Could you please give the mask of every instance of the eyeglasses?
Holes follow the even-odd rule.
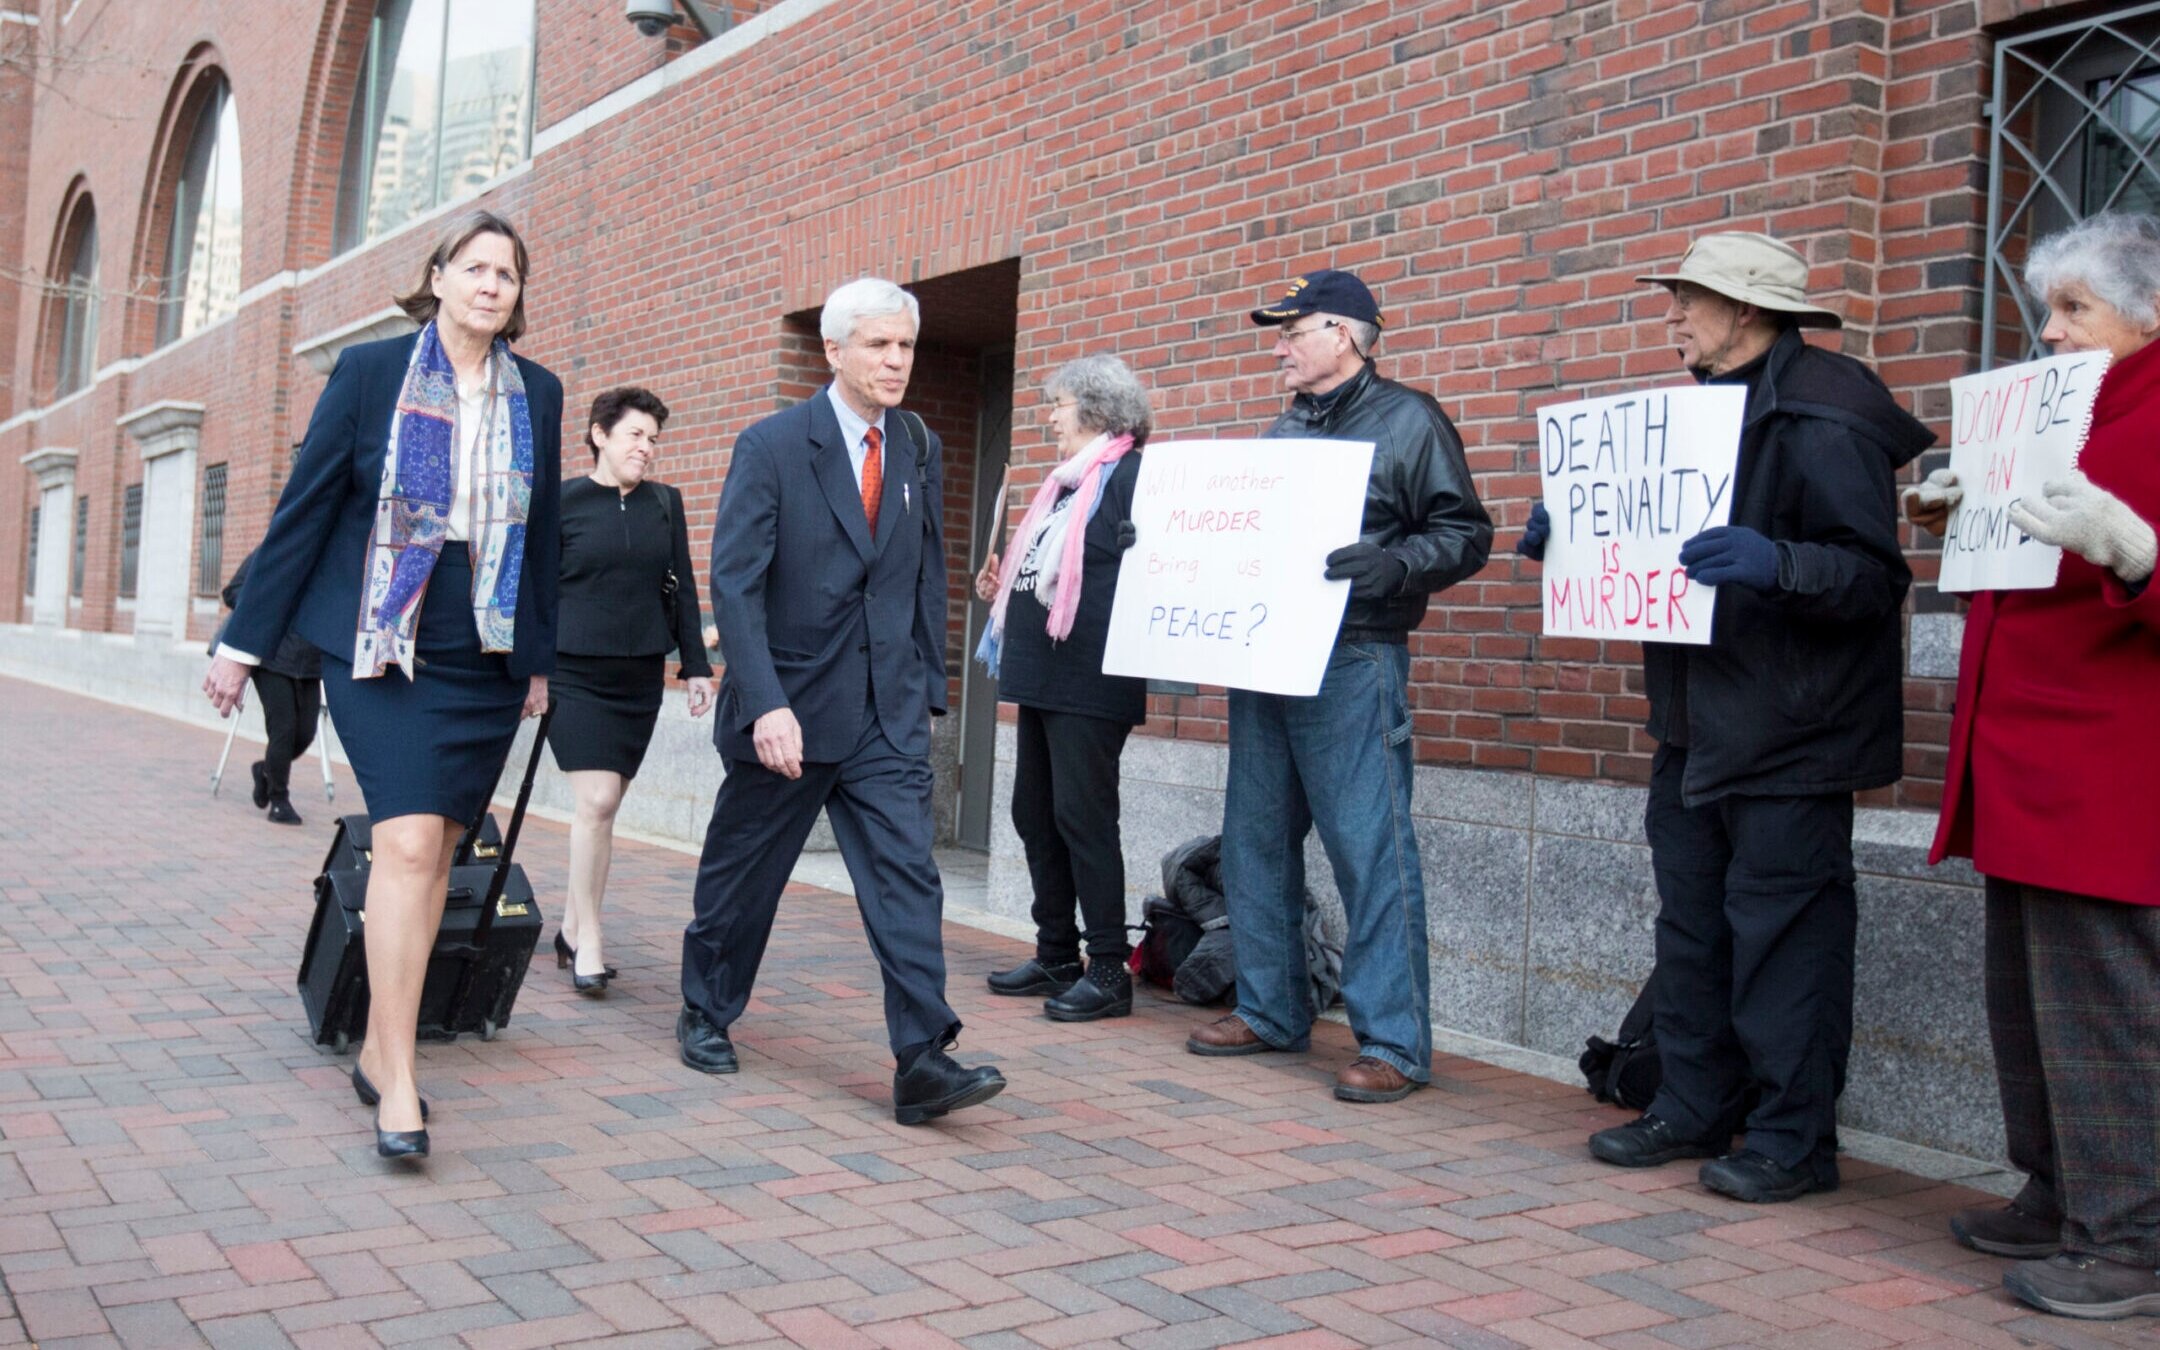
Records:
[[[1330,320],[1303,328],[1294,330],[1286,326],[1280,331],[1279,342],[1291,343],[1304,336],[1328,329],[1341,328],[1341,323]]]

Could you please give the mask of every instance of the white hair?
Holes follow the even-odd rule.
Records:
[[[1379,325],[1364,320],[1337,315],[1325,315],[1342,325],[1351,340],[1358,355],[1365,358],[1371,358],[1381,333]]]
[[[830,293],[821,311],[820,334],[827,341],[845,343],[864,319],[904,313],[920,333],[920,306],[915,297],[894,283],[880,278],[866,277],[843,284]]]
[[[2144,214],[2102,212],[2044,238],[2032,248],[2025,270],[2026,287],[2043,306],[2064,285],[2081,282],[2125,319],[2144,326],[2156,320],[2156,296],[2160,296],[2160,219]]]

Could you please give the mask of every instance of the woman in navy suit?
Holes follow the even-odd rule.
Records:
[[[366,952],[371,998],[367,1034],[351,1080],[362,1103],[376,1106],[377,1152],[386,1157],[427,1155],[426,1105],[417,1092],[414,1045],[424,975],[442,915],[454,847],[490,798],[521,718],[544,711],[556,656],[562,385],[552,374],[508,348],[523,331],[527,250],[509,221],[483,210],[459,216],[429,256],[418,287],[398,303],[422,327],[412,336],[353,346],[341,354],[310,420],[304,443],[203,686],[222,715],[239,706],[250,668],[289,628],[322,649],[325,693],[373,823]]]

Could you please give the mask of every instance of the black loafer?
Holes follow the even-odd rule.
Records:
[[[1588,1148],[1594,1158],[1616,1166],[1638,1168],[1656,1166],[1678,1158],[1714,1158],[1721,1152],[1721,1141],[1683,1138],[1672,1123],[1660,1117],[1646,1113],[1633,1121],[1596,1132],[1589,1138]]]
[[[1033,958],[1012,970],[991,974],[986,981],[991,992],[1006,996],[1031,997],[1053,997],[1064,993],[1083,976],[1082,966],[1077,962],[1045,964],[1038,959]]]
[[[2027,1213],[2013,1202],[2009,1205],[1967,1209],[1952,1215],[1948,1225],[1954,1237],[1965,1247],[1988,1254],[2020,1260],[2044,1261],[2061,1249],[2062,1221],[2043,1219]]]
[[[941,1050],[933,1049],[922,1054],[906,1071],[895,1073],[893,1096],[896,1122],[905,1125],[913,1125],[990,1100],[1005,1088],[1007,1082],[993,1065],[966,1070]]]
[[[1775,1203],[1789,1201],[1816,1191],[1836,1191],[1839,1182],[1834,1162],[1827,1165],[1827,1173],[1808,1164],[1790,1170],[1761,1153],[1744,1149],[1704,1164],[1699,1174],[1700,1181],[1708,1189],[1748,1203]]]
[[[702,1012],[686,1006],[679,1015],[676,1030],[682,1063],[695,1070],[709,1074],[732,1074],[738,1071],[739,1066],[735,1048],[724,1030],[714,1027]]]

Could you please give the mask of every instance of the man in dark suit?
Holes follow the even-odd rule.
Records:
[[[946,570],[942,553],[940,444],[914,416],[897,412],[911,372],[920,315],[916,300],[891,282],[865,278],[835,289],[823,309],[821,329],[835,381],[809,401],[753,424],[736,442],[714,529],[710,592],[726,664],[714,737],[727,766],[704,845],[683,961],[684,1008],[676,1026],[683,1062],[708,1074],[738,1068],[729,1030],[748,1002],[782,892],[820,808],[829,813],[884,980],[886,1017],[896,1064],[893,1105],[899,1122],[913,1124],[988,1100],[1005,1086],[995,1067],[964,1069],[946,1054],[961,1026],[944,997],[941,881],[932,853],[930,716],[946,712]]]

